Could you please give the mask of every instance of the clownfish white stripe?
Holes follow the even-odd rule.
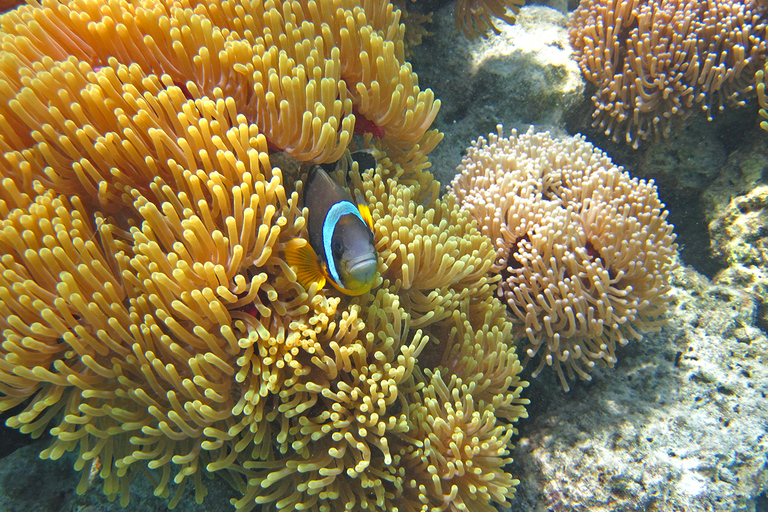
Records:
[[[365,222],[360,213],[358,207],[348,201],[342,201],[333,205],[328,211],[324,220],[323,227],[323,248],[328,266],[328,270],[335,282],[341,282],[332,253],[332,242],[335,229],[340,218],[344,215],[352,214],[359,218],[361,222]]]

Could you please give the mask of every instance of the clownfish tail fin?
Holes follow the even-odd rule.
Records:
[[[312,283],[318,283],[318,290],[323,288],[326,282],[326,278],[320,266],[317,255],[306,240],[300,239],[294,239],[284,251],[286,263],[293,268],[297,276],[297,282],[303,286],[307,290]]]

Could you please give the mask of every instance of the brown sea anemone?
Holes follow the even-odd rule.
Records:
[[[495,241],[496,261],[492,270],[503,277],[498,292],[507,304],[519,334],[527,339],[527,358],[540,357],[534,376],[546,365],[555,369],[565,390],[569,389],[565,376],[590,379],[589,371],[597,365],[612,367],[617,362],[616,348],[663,324],[670,271],[675,265],[676,239],[653,183],[632,178],[605,155],[579,136],[557,141],[548,134],[529,131],[519,137],[515,131],[505,138],[499,125],[498,133],[479,139],[470,147],[450,188],[465,209],[470,212],[484,234]]]

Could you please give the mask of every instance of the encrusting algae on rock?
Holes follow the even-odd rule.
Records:
[[[49,430],[54,438],[42,457],[55,459],[74,449],[82,476],[80,493],[88,486],[92,461],[99,460],[104,493],[127,504],[132,480],[142,471],[173,508],[190,480],[201,503],[206,495],[203,472],[222,474],[241,494],[234,508],[272,510],[491,511],[513,495],[516,482],[506,470],[515,421],[525,414],[519,363],[512,344],[512,326],[494,292],[494,247],[450,196],[441,199],[425,156],[441,136],[428,128],[439,106],[404,61],[399,13],[387,2],[310,1],[237,3],[47,1],[18,8],[0,17],[3,54],[0,64],[0,215],[0,410],[15,410],[6,423],[36,437]],[[371,291],[353,298],[314,284],[305,289],[284,259],[285,249],[308,240],[306,210],[300,208],[301,176],[290,176],[270,160],[278,151],[307,164],[333,162],[345,154],[359,117],[383,129],[365,137],[380,163],[365,172],[360,186],[371,211],[379,266]]]

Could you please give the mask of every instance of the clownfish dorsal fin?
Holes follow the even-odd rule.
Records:
[[[285,249],[285,258],[288,265],[292,267],[296,273],[298,283],[308,290],[312,283],[318,283],[318,290],[324,288],[326,281],[326,277],[320,265],[317,255],[309,243],[305,242],[300,244],[301,239],[295,239],[292,244]]]
[[[373,154],[373,150],[369,148],[364,148],[350,153],[350,158],[358,165],[360,175],[369,169],[375,169],[377,166],[377,161]]]
[[[364,221],[371,231],[374,231],[374,226],[372,216],[366,200],[362,193],[359,189],[355,189],[355,200],[357,204],[357,207]]]

